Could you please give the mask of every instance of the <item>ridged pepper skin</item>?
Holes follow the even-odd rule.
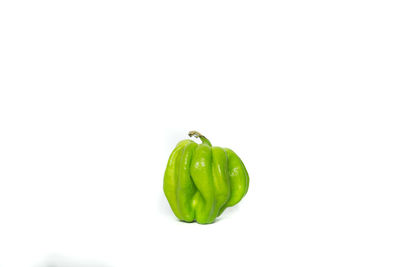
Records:
[[[214,222],[217,217],[228,207],[234,206],[244,197],[248,190],[249,184],[249,177],[246,169],[240,158],[231,150],[227,148],[215,147],[204,136],[197,132],[191,131],[188,136],[194,136],[201,139],[202,144],[199,144],[189,139],[179,142],[171,154],[165,171],[163,188],[167,199],[176,217],[182,221],[191,222],[195,221],[201,224],[206,224]]]

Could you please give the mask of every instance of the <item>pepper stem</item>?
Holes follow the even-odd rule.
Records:
[[[191,131],[188,133],[189,137],[193,137],[193,136],[197,138],[201,138],[199,139],[201,140],[203,144],[208,144],[206,145],[212,146],[209,140],[204,136],[200,133],[196,131]]]

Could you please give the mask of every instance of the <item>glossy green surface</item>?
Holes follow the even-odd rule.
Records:
[[[195,136],[200,138],[203,143],[199,144],[189,139],[179,142],[170,156],[164,176],[164,192],[173,211],[177,218],[183,221],[190,222],[196,221],[202,224],[212,223],[227,207],[233,206],[239,202],[247,192],[249,184],[249,178],[245,167],[241,160],[232,150],[225,148],[211,146],[211,143],[203,136],[196,132],[190,132]]]

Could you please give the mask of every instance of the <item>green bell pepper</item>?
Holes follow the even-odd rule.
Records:
[[[199,144],[189,139],[179,142],[170,156],[165,173],[163,188],[167,199],[176,217],[182,221],[191,222],[195,221],[201,224],[205,224],[212,223],[227,207],[231,207],[238,203],[248,191],[249,183],[249,177],[246,169],[240,158],[231,150],[227,148],[213,147],[208,139],[196,131],[190,131],[189,136],[199,138],[203,144]]]

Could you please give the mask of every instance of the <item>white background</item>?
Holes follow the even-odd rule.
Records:
[[[36,267],[216,266],[400,266],[400,9],[397,1],[149,1],[0,1],[0,267]],[[162,192],[163,173],[170,153],[178,141],[187,138],[188,130],[199,130],[215,145],[231,148],[242,158],[250,175],[250,189],[238,206],[226,211],[215,224],[205,225],[181,223],[175,219]]]

